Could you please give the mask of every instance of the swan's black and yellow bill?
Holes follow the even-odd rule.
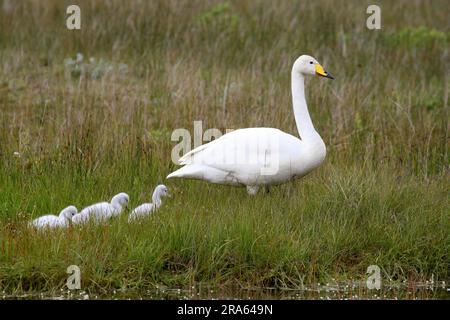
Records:
[[[334,78],[330,73],[326,72],[320,64],[316,64],[315,67],[315,71],[317,75],[331,79],[335,79]]]

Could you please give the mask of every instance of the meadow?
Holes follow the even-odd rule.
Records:
[[[82,30],[68,30],[65,25],[67,1],[0,1],[0,293],[17,294],[65,290],[68,265],[80,266],[83,291],[109,296],[115,290],[143,292],[157,288],[191,290],[205,285],[228,296],[243,288],[299,289],[317,284],[365,280],[368,265],[379,265],[384,283],[448,282],[450,258],[449,119],[448,97],[450,30],[448,1],[376,1],[382,9],[382,30],[367,30],[366,23],[368,1],[186,1],[77,1],[82,11]],[[171,150],[178,143],[170,138],[175,128],[193,129],[193,121],[202,120],[204,128],[231,129],[260,126],[273,127],[297,135],[291,104],[290,72],[293,61],[304,53],[314,55],[335,77],[334,81],[313,78],[306,82],[307,100],[312,119],[327,146],[327,161],[310,175],[251,197],[241,188],[214,185],[199,181],[165,180],[166,175],[178,167],[171,160]],[[150,200],[153,187],[164,182],[173,194],[156,214],[138,224],[126,224],[126,214],[106,225],[70,228],[43,234],[25,227],[27,221],[43,214],[56,213],[71,203],[80,209],[92,203],[107,200],[122,190],[131,196],[130,208]]]

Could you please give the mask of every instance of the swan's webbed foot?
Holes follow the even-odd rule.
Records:
[[[253,196],[256,195],[259,189],[259,186],[249,186],[248,184],[247,189],[248,194]]]

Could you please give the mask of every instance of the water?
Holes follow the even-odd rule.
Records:
[[[58,291],[20,294],[10,294],[3,292],[0,298],[5,299],[44,299],[57,300],[74,299],[78,300],[99,299],[177,299],[181,300],[204,299],[289,299],[297,300],[310,299],[328,300],[359,299],[392,299],[396,300],[433,299],[450,299],[450,289],[445,282],[435,283],[431,282],[421,283],[402,283],[385,285],[379,290],[374,289],[370,290],[362,282],[345,282],[347,283],[319,284],[299,289],[255,288],[235,288],[221,289],[204,286],[193,286],[188,289],[177,289],[162,287],[144,291],[126,290],[114,290],[110,292],[96,293],[79,290],[71,291],[64,289]]]

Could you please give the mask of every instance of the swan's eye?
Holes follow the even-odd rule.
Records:
[[[310,64],[313,64],[313,61],[310,61]]]

